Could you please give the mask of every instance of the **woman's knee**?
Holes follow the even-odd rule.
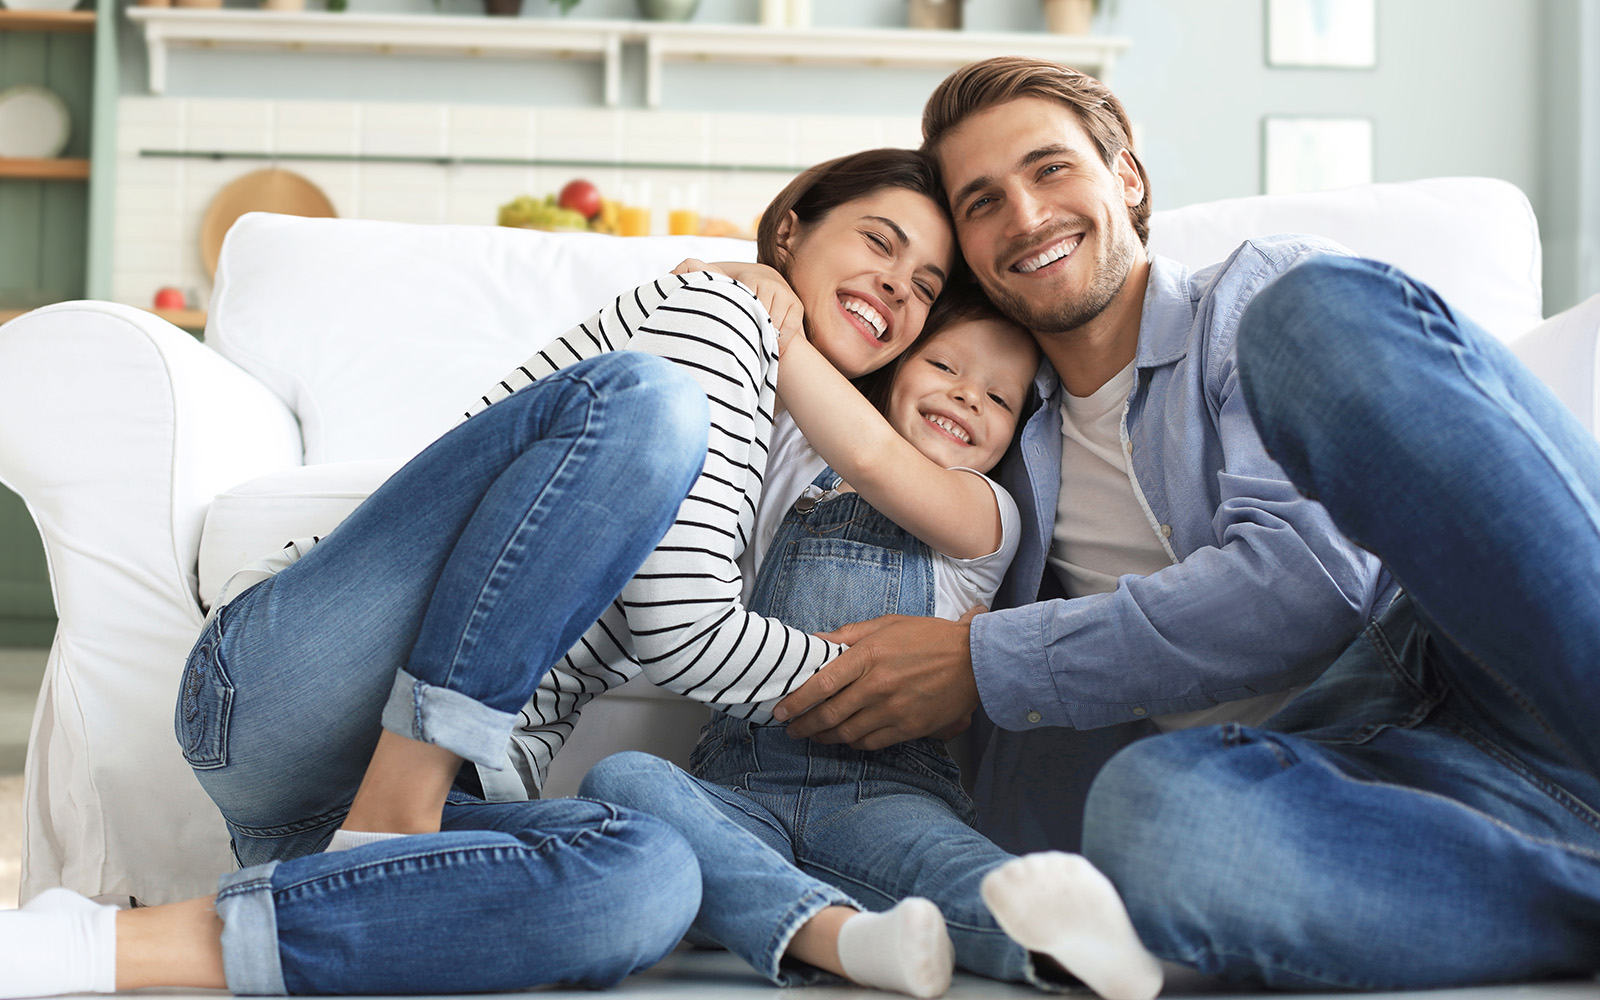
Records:
[[[681,499],[704,464],[709,430],[709,406],[705,392],[682,367],[657,356],[631,351],[614,351],[577,362],[534,384],[565,395],[565,401],[553,411],[572,434],[585,437],[625,466],[618,471],[629,480],[631,494],[642,499],[658,492]],[[540,420],[551,419],[540,396],[518,392],[497,406],[504,407],[519,399]],[[528,440],[537,441],[543,434],[535,432]]]

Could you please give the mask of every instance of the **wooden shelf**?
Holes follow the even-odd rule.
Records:
[[[152,308],[146,310],[182,329],[196,331],[204,330],[207,318],[206,310],[195,309],[169,310]],[[4,323],[32,311],[25,309],[0,309],[0,323]]]
[[[87,180],[90,176],[90,160],[81,158],[63,158],[41,159],[0,157],[0,178],[38,179],[45,180]]]
[[[159,96],[166,88],[168,51],[174,48],[240,48],[514,57],[580,58],[602,63],[606,106],[620,104],[622,47],[643,45],[646,65],[646,104],[653,109],[661,105],[663,64],[669,60],[781,62],[786,64],[954,67],[993,55],[1020,54],[1055,60],[1107,79],[1117,56],[1131,45],[1127,39],[1042,33],[1004,33],[876,28],[782,29],[740,24],[698,24],[644,21],[454,16],[293,13],[238,9],[128,7],[127,16],[142,29],[148,51],[149,90]]]
[[[162,309],[152,308],[148,311],[180,328],[187,330],[203,330],[206,324],[207,314],[205,310],[199,309]]]
[[[0,31],[26,31],[80,33],[92,33],[95,27],[96,13],[92,10],[62,12],[0,9]]]

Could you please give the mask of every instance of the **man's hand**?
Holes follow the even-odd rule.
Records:
[[[874,750],[917,737],[961,731],[980,702],[971,662],[969,619],[982,608],[975,608],[957,622],[936,618],[886,616],[846,626],[823,637],[851,647],[775,706],[774,715],[779,721],[793,720],[787,730],[792,737],[814,739],[823,743],[847,743],[860,750]]]

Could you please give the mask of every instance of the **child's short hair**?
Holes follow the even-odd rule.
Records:
[[[857,384],[874,407],[886,415],[893,382],[901,367],[917,354],[933,336],[953,325],[964,322],[991,321],[1010,326],[1032,341],[1029,331],[997,308],[974,280],[960,280],[949,283],[934,303],[916,340],[895,360],[869,377],[870,385],[863,385],[860,379]]]

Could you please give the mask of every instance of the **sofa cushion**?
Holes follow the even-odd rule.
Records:
[[[236,485],[215,498],[206,516],[198,557],[198,584],[203,605],[209,608],[222,586],[241,567],[280,550],[291,539],[326,535],[402,464],[404,460],[383,459],[305,466],[274,473]]]
[[[1600,293],[1545,321],[1510,345],[1513,353],[1569,407],[1584,428],[1592,434],[1600,433],[1600,350]]]
[[[1524,193],[1509,182],[1484,178],[1440,178],[1401,183],[1374,184],[1312,194],[1260,196],[1223,200],[1153,213],[1149,249],[1197,268],[1223,259],[1245,239],[1278,233],[1309,233],[1335,240],[1361,255],[1394,264],[1438,291],[1447,301],[1503,341],[1510,341],[1538,324],[1542,317],[1541,249],[1536,219]]]
[[[709,260],[754,259],[754,245],[748,241],[697,237],[614,237],[595,234],[557,234],[488,226],[431,226],[358,220],[311,219],[252,212],[238,219],[224,242],[209,310],[205,342],[269,386],[299,416],[307,464],[410,456],[453,424],[487,385],[620,292],[666,272],[687,256]]]

